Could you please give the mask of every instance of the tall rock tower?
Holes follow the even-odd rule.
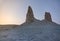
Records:
[[[52,22],[52,20],[50,12],[45,12],[45,20],[51,22]]]
[[[26,23],[30,23],[34,21],[34,17],[33,12],[31,7],[29,5],[28,10],[26,17]]]

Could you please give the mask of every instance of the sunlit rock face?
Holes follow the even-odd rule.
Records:
[[[50,12],[45,12],[45,20],[51,22],[52,22],[52,20]]]
[[[26,23],[30,23],[34,21],[34,17],[33,12],[31,7],[29,5],[26,17]]]

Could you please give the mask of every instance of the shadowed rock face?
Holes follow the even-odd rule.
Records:
[[[51,16],[49,12],[45,12],[45,20],[51,22],[52,22],[52,20]]]
[[[33,12],[31,7],[29,5],[28,10],[26,17],[26,23],[30,23],[34,21],[34,17]]]

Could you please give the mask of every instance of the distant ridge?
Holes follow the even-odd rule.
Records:
[[[20,25],[10,24],[8,25],[0,25],[0,29],[2,30],[3,29],[10,29],[15,28]]]

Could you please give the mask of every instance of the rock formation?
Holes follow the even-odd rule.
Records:
[[[51,22],[52,22],[52,20],[50,12],[45,12],[45,20]]]
[[[26,17],[26,23],[30,23],[34,21],[34,17],[33,12],[31,7],[29,5],[28,10]]]
[[[26,23],[30,23],[35,21],[36,19],[34,17],[33,11],[31,7],[29,5],[28,10],[26,16]],[[47,21],[52,22],[52,18],[51,17],[50,12],[45,12],[45,21]]]

